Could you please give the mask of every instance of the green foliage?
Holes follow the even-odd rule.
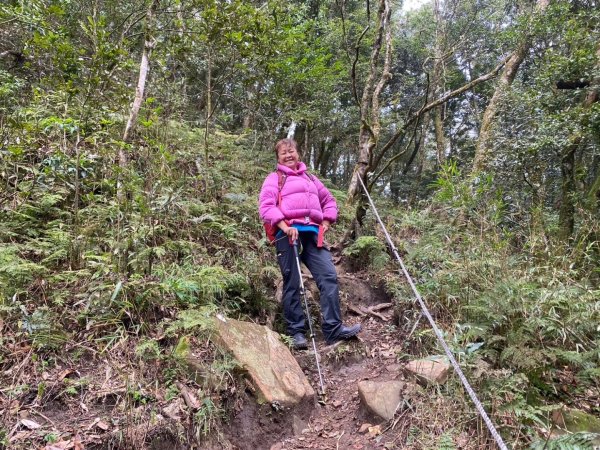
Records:
[[[19,256],[20,250],[19,246],[2,244],[0,247],[0,294],[2,296],[0,300],[3,305],[8,303],[8,299],[21,292],[31,283],[36,276],[40,276],[46,273],[46,269],[43,265],[37,264],[29,260]]]
[[[440,450],[455,450],[456,448],[453,441],[452,436],[450,433],[444,433],[439,439],[436,448]]]
[[[389,257],[384,246],[380,241],[377,236],[362,236],[357,239],[349,246],[345,248],[343,254],[350,257],[354,265],[359,269],[363,269],[370,268],[374,270],[380,270],[384,268],[389,261]]]
[[[597,308],[598,290],[585,276],[591,268],[585,264],[575,267],[569,255],[560,250],[548,251],[539,256],[535,253],[539,247],[525,245],[513,246],[515,235],[505,231],[507,211],[484,201],[491,194],[473,184],[461,188],[455,167],[448,165],[442,172],[436,186],[438,190],[436,203],[428,211],[410,212],[401,218],[393,231],[397,242],[404,242],[409,270],[419,281],[419,290],[430,306],[441,317],[451,317],[456,326],[448,335],[463,363],[478,373],[480,364],[485,366],[486,380],[479,390],[487,397],[502,404],[502,410],[522,425],[524,434],[534,434],[532,427],[547,427],[549,414],[558,398],[568,399],[576,392],[591,388],[597,381],[595,370],[600,362],[597,349],[600,345],[597,325],[600,321]],[[577,384],[563,386],[564,394],[555,390],[556,381],[565,374],[575,374]],[[527,239],[539,240],[538,230],[532,230]],[[404,291],[400,284],[397,295],[402,298]],[[424,340],[420,345],[431,345],[434,341]],[[414,333],[414,340],[420,339],[420,333]]]
[[[354,167],[359,111],[350,89],[354,54],[358,97],[369,72],[369,52],[376,29],[369,22],[364,3],[215,1],[181,2],[157,10],[154,29],[147,31],[143,14],[131,14],[139,5],[108,0],[100,9],[92,2],[30,0],[0,3],[0,272],[1,366],[14,364],[12,346],[31,345],[35,351],[56,358],[71,339],[97,352],[109,352],[133,337],[138,358],[162,361],[170,383],[175,379],[182,355],[191,352],[194,337],[207,335],[216,311],[262,318],[277,306],[271,300],[273,280],[280,276],[270,247],[265,244],[255,206],[259,185],[274,163],[270,146],[295,121],[310,168],[327,179],[340,205],[345,204],[344,186]],[[435,190],[433,203],[404,213],[386,204],[396,243],[438,316],[456,323],[448,334],[468,365],[483,358],[491,367],[488,401],[507,405],[506,413],[528,425],[542,423],[562,375],[572,372],[578,384],[566,384],[567,394],[598,384],[598,235],[598,126],[599,106],[585,107],[582,101],[591,89],[551,90],[557,80],[596,80],[599,12],[588,2],[555,2],[540,18],[521,13],[529,8],[497,0],[489,2],[442,2],[439,19],[429,5],[407,15],[395,11],[403,26],[394,32],[393,77],[381,96],[381,142],[401,127],[418,105],[489,70],[527,35],[534,44],[515,82],[502,99],[493,148],[495,176],[466,180],[482,112],[495,85],[482,85],[444,105],[442,126],[452,158],[440,166],[428,130],[409,129],[407,134],[423,135],[420,155],[408,166],[409,151],[378,181],[382,199],[398,201],[418,177],[416,200]],[[557,242],[558,216],[554,210],[561,193],[561,153],[572,136],[580,136],[575,175],[576,232],[572,242]],[[344,251],[356,267],[379,272],[389,292],[408,310],[412,297],[404,282],[385,273],[389,257],[380,239],[366,234]],[[136,126],[128,142],[122,142],[146,31],[152,33],[151,75]],[[224,413],[216,390],[203,393],[204,404],[195,419],[200,436],[214,432]],[[206,368],[216,374],[215,386],[222,384],[235,364],[218,356]],[[432,86],[437,45],[444,55],[443,86]],[[171,339],[182,333],[172,355],[154,333],[157,327]],[[342,208],[337,233],[352,219],[352,208]],[[430,332],[415,331],[425,346],[433,342]],[[145,394],[136,386],[131,393],[136,401],[145,401]],[[451,448],[451,435],[445,434],[437,444]],[[69,396],[82,390],[77,386],[66,386]],[[118,164],[119,150],[127,157],[127,164]]]
[[[214,306],[211,305],[197,309],[191,309],[180,311],[177,316],[177,319],[168,327],[167,331],[171,333],[175,333],[181,330],[187,332],[191,330],[198,329],[202,332],[204,332],[212,330],[214,326],[214,320],[216,309]],[[180,342],[181,345],[185,345],[185,343]]]
[[[200,408],[194,415],[194,424],[199,434],[204,437],[208,436],[220,428],[220,424],[225,416],[225,411],[215,404],[211,398],[207,397],[202,400]]]
[[[148,339],[143,339],[136,347],[135,352],[138,357],[145,360],[156,360],[160,359],[161,355],[161,350],[156,340]]]
[[[22,326],[34,345],[39,348],[54,349],[58,349],[67,342],[69,337],[62,327],[57,318],[56,312],[44,306],[38,308],[31,314],[24,314],[21,320]]]
[[[592,448],[600,442],[600,435],[593,433],[576,433],[547,440],[538,440],[531,445],[531,450],[588,450]]]
[[[184,304],[208,304],[218,302],[227,298],[234,299],[240,299],[249,288],[246,278],[238,273],[230,271],[221,266],[211,266],[202,268],[191,273],[184,272],[181,267],[172,272],[170,276],[164,280],[161,286],[165,293],[174,295],[180,301]]]

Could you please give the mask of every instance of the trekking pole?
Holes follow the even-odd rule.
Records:
[[[319,377],[320,392],[319,393],[320,396],[324,396],[325,392],[324,383],[319,361],[319,356],[317,350],[315,336],[312,325],[312,322],[306,297],[300,263],[300,259],[298,249],[298,244],[297,240],[293,240],[293,246],[300,283],[300,296],[302,297],[305,309],[306,318],[308,322],[310,335],[312,342],[313,348],[315,355],[316,365]]]

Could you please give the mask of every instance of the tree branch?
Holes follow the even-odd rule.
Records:
[[[394,134],[382,148],[381,153],[381,157],[396,142],[398,138],[404,134],[410,125],[420,118],[420,116],[439,105],[443,104],[449,100],[458,96],[465,92],[470,90],[477,85],[494,78],[506,63],[509,58],[505,58],[502,62],[491,71],[460,87],[425,105],[404,123],[402,127]]]

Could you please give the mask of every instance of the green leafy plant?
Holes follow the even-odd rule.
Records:
[[[389,259],[384,246],[376,236],[361,236],[349,246],[343,250],[343,254],[351,258],[354,266],[358,269],[363,269],[370,268],[374,270],[381,270],[388,263]]]
[[[157,360],[161,358],[162,353],[160,348],[156,340],[150,339],[143,339],[136,347],[135,351],[137,356],[143,359],[148,360]]]
[[[538,440],[531,445],[531,450],[587,450],[595,448],[600,444],[600,434],[592,433],[586,433],[580,432],[552,439],[544,440]]]
[[[194,416],[194,424],[197,431],[198,437],[199,440],[219,430],[221,422],[225,416],[225,411],[219,407],[215,403],[210,397],[205,397],[202,401],[201,406]]]

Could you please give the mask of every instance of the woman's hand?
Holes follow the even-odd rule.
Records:
[[[297,240],[299,236],[299,232],[298,231],[295,227],[291,227],[286,224],[285,221],[280,221],[277,225],[288,237],[291,241],[293,241]]]
[[[288,228],[285,232],[286,234],[292,242],[297,240],[299,236],[299,234],[298,230],[294,227],[288,227]]]
[[[321,225],[323,229],[323,233],[325,233],[330,229],[331,225],[329,221],[327,220],[323,220],[321,224]]]

